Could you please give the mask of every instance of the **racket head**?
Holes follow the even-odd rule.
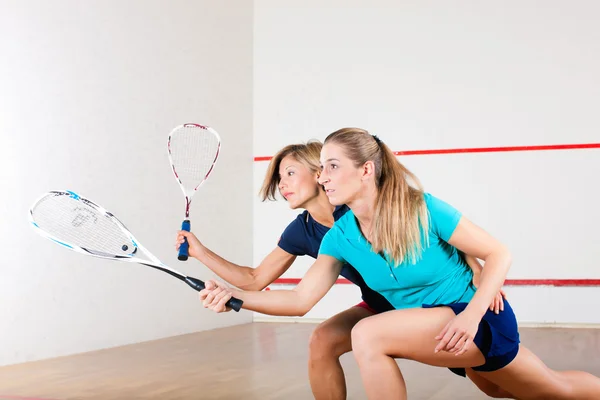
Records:
[[[161,270],[185,282],[191,287],[198,291],[204,288],[204,282],[198,279],[186,276],[166,266],[139,244],[128,230],[114,215],[95,203],[71,191],[50,191],[37,199],[30,209],[29,216],[32,225],[38,234],[74,251],[97,257],[137,263]],[[227,306],[239,311],[243,301],[233,298],[228,301]],[[150,258],[150,262],[142,261],[139,257],[140,251]]]
[[[38,234],[74,251],[102,258],[117,259],[129,259],[135,256],[140,247],[134,237],[127,229],[114,215],[95,203],[71,191],[50,191],[39,197],[31,207],[29,213],[30,221]]]
[[[205,182],[213,170],[219,156],[221,141],[220,135],[212,128],[208,126],[192,123],[188,123],[176,127],[169,134],[167,147],[169,159],[174,175],[180,186],[184,194],[189,200],[197,189]]]

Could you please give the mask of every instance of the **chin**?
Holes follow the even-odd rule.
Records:
[[[294,201],[292,202],[288,201],[288,205],[290,209],[294,210],[300,208],[301,208],[302,204],[298,202]]]
[[[338,198],[334,197],[329,197],[329,201],[331,205],[337,206],[345,204],[345,202],[339,200]]]

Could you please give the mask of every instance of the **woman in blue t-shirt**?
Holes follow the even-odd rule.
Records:
[[[255,268],[237,265],[224,259],[204,246],[192,233],[181,231],[177,239],[177,247],[186,236],[189,243],[189,255],[199,260],[227,282],[246,291],[260,291],[277,279],[291,266],[297,256],[307,255],[316,258],[323,238],[337,220],[350,209],[345,205],[333,206],[317,180],[320,172],[319,158],[323,143],[316,141],[286,146],[274,156],[268,168],[260,194],[262,200],[275,200],[277,191],[285,198],[292,209],[306,209],[286,227],[273,251]],[[309,376],[314,398],[346,398],[346,389],[344,375],[339,359],[342,354],[351,351],[351,329],[361,319],[393,308],[386,298],[366,285],[362,278],[350,264],[344,263],[338,273],[360,287],[363,301],[321,323],[314,331],[310,340],[309,363]],[[474,257],[466,260],[473,270],[472,279],[477,282],[482,267]],[[499,292],[490,307],[496,311],[501,311],[503,293]],[[205,306],[225,310],[216,302]]]
[[[318,302],[333,285],[344,263],[349,263],[359,272],[370,287],[384,296],[397,309],[361,319],[352,329],[351,343],[368,397],[374,399],[388,398],[405,399],[407,395],[403,377],[394,358],[404,358],[465,373],[491,396],[524,399],[600,399],[600,378],[581,371],[553,371],[520,343],[516,318],[509,304],[499,313],[489,311],[489,305],[504,281],[511,262],[510,253],[504,245],[467,219],[452,206],[422,190],[416,177],[397,161],[392,151],[378,138],[361,129],[345,128],[329,135],[321,152],[322,171],[319,179],[332,205],[347,204],[351,209],[336,222],[323,239],[317,260],[294,291],[247,292],[229,288],[211,280],[199,295],[204,301],[217,299],[222,306],[232,295],[244,301],[244,308],[267,314],[286,315],[302,315]],[[485,260],[478,288],[473,287],[467,267],[458,251]]]

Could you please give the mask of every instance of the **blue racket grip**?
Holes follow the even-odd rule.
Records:
[[[178,260],[182,261],[186,261],[188,258],[188,249],[189,245],[187,241],[188,240],[184,238],[184,243],[181,244],[179,249]],[[181,230],[190,231],[191,224],[189,220],[184,220],[182,224]]]

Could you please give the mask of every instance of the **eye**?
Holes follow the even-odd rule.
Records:
[[[331,165],[331,169],[336,169],[339,167],[335,164],[331,164],[330,167]]]
[[[288,171],[288,176],[290,176],[294,175],[295,172],[293,171]]]

